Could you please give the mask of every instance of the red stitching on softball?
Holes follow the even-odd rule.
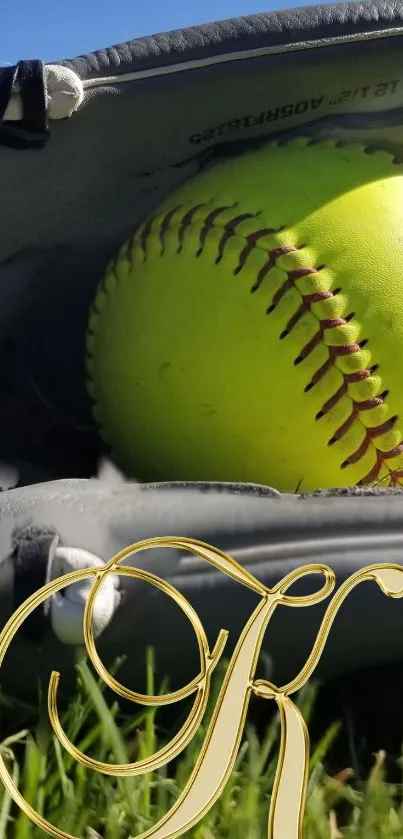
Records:
[[[264,228],[250,234],[246,238],[246,244],[239,257],[239,263],[234,273],[237,274],[243,267],[249,255],[257,245],[258,241],[266,236],[280,232],[283,228],[274,229],[272,228]],[[259,283],[254,285],[252,289],[253,291],[257,290],[261,281]],[[261,279],[264,279],[265,274],[271,269],[267,269]],[[258,276],[259,278],[261,273],[260,271]]]
[[[341,468],[344,468],[349,465],[357,463],[366,453],[373,439],[380,436],[393,428],[395,422],[398,417],[394,417],[381,425],[367,430],[364,440],[362,442],[355,452],[351,455],[342,463]],[[403,444],[401,444],[387,453],[381,452],[383,459],[395,457],[403,451]]]
[[[215,229],[221,232],[215,264],[222,260],[228,242],[236,235],[246,243],[241,251],[234,274],[238,274],[255,248],[266,251],[267,257],[251,288],[251,293],[258,290],[269,273],[276,265],[278,259],[290,253],[301,251],[305,246],[284,245],[268,250],[259,242],[266,237],[275,235],[284,230],[284,226],[277,228],[260,228],[246,235],[237,231],[237,227],[244,222],[257,218],[261,213],[243,213],[235,216],[223,224],[219,222],[219,216],[224,212],[235,208],[237,204],[214,208],[204,218],[199,237],[199,248],[196,255],[200,257],[205,247],[208,234]],[[302,348],[293,364],[299,365],[309,357],[316,347],[323,343],[328,351],[329,357],[314,374],[304,390],[308,392],[319,383],[334,366],[339,358],[358,353],[367,343],[366,339],[359,343],[348,341],[344,344],[330,345],[324,341],[324,333],[347,325],[355,315],[352,313],[345,318],[340,317],[318,320],[318,331]],[[288,291],[295,288],[301,296],[301,303],[281,334],[280,339],[286,338],[307,312],[312,312],[312,305],[335,297],[342,290],[337,288],[332,291],[319,291],[303,296],[296,284],[298,279],[319,273],[325,266],[313,267],[303,267],[285,271],[286,279],[282,285],[275,293],[266,313],[270,315],[278,306]],[[341,468],[358,463],[372,444],[376,455],[376,462],[366,476],[360,480],[358,486],[376,481],[383,467],[390,460],[403,454],[403,442],[387,453],[377,449],[374,440],[393,429],[397,420],[395,416],[369,429],[362,423],[365,430],[365,438],[356,450],[341,464]],[[377,369],[376,363],[370,368],[346,374],[338,368],[343,380],[339,388],[324,404],[315,417],[319,420],[335,407],[348,392],[348,386],[371,377]],[[336,431],[328,442],[330,446],[344,437],[362,412],[371,410],[385,403],[386,392],[366,400],[358,401],[352,397],[353,408],[350,415]],[[186,232],[194,223],[194,215],[206,205],[200,204],[189,209],[181,219],[178,233],[178,253],[182,250]],[[163,251],[165,244],[165,236],[172,220],[181,208],[176,207],[166,213],[159,223],[159,233]],[[147,221],[140,234],[139,244],[147,258],[147,241],[156,217],[152,216]],[[396,485],[403,476],[403,469],[393,471],[388,467],[391,485]]]
[[[151,216],[146,223],[143,228],[141,232],[140,245],[143,251],[145,260],[147,256],[147,241],[150,235],[153,223],[155,219],[155,216]]]
[[[178,253],[182,250],[184,242],[184,236],[187,229],[192,223],[194,217],[198,210],[203,208],[204,204],[199,204],[189,210],[183,217],[181,221],[178,233],[179,244],[178,249]]]
[[[377,449],[376,460],[374,465],[364,478],[358,482],[358,486],[363,486],[375,482],[378,478],[384,462],[403,453],[403,444],[401,444],[389,452],[385,453]],[[400,485],[400,481],[403,477],[403,469],[390,471],[389,475],[390,479],[390,486],[396,486]]]
[[[367,341],[359,343],[347,343],[343,345],[327,346],[329,358],[314,375],[304,391],[310,391],[330,370],[338,357],[350,355],[360,351]],[[336,392],[324,404],[314,419],[319,420],[335,407],[342,397],[348,393],[348,385],[365,379],[371,376],[378,366],[352,373],[343,373],[343,382]],[[396,416],[373,428],[366,429],[365,438],[356,451],[341,464],[342,469],[355,464],[366,454],[373,441],[393,428],[398,418]],[[384,396],[377,396],[361,402],[354,400],[354,407],[348,419],[342,424],[329,441],[330,446],[347,434],[361,412],[370,410],[384,404]],[[323,342],[324,331],[346,325],[352,317],[319,320],[319,330],[302,349],[294,364],[300,364]],[[307,268],[288,272],[286,280],[274,297],[268,312],[273,311],[289,288],[294,287],[294,277],[316,273],[318,269]],[[302,302],[299,308],[289,321],[285,329],[280,335],[280,339],[285,338],[296,325],[306,311],[310,310],[313,295],[306,296],[302,295]],[[375,478],[371,478],[371,482],[377,478],[386,460],[396,457],[403,453],[403,443],[388,453],[376,449],[376,462],[369,475],[375,474]],[[398,473],[390,471],[391,480],[398,480]],[[329,299],[334,296],[331,292],[324,292],[326,296],[318,299]],[[366,477],[361,483],[368,482]]]
[[[196,255],[199,256],[202,254],[206,241],[207,236],[209,232],[215,228],[214,222],[219,215],[226,210],[232,209],[235,205],[230,206],[224,206],[216,208],[207,215],[204,222],[203,226],[201,230],[199,242],[199,249]]]

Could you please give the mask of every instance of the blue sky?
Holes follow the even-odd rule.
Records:
[[[36,0],[19,0],[15,2],[3,0],[3,10],[1,14],[0,43],[0,65],[13,64],[20,59],[39,58],[48,61],[68,58],[140,36],[236,16],[306,4],[298,1],[270,0]]]

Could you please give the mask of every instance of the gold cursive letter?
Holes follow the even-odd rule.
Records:
[[[403,567],[396,565],[372,565],[357,572],[345,581],[329,603],[311,652],[303,668],[291,682],[280,688],[265,680],[253,680],[265,631],[277,606],[305,607],[321,601],[332,592],[335,581],[334,572],[325,565],[314,564],[297,569],[285,577],[272,590],[266,587],[228,555],[207,544],[182,537],[161,537],[142,541],[127,548],[103,566],[70,573],[44,586],[17,609],[0,634],[0,666],[11,641],[25,618],[50,596],[70,584],[92,576],[95,580],[84,613],[84,633],[87,650],[94,667],[108,685],[124,698],[147,705],[163,705],[196,694],[193,709],[184,725],[171,742],[150,758],[132,764],[112,765],[98,762],[81,753],[67,738],[61,726],[57,711],[57,690],[60,674],[53,672],[49,683],[48,704],[52,726],[62,745],[81,763],[104,774],[118,776],[143,774],[168,763],[188,745],[201,722],[207,705],[212,672],[222,653],[228,633],[222,629],[211,654],[203,627],[196,613],[180,592],[156,576],[136,568],[120,565],[123,559],[141,550],[158,547],[173,547],[194,553],[258,594],[260,599],[239,638],[227,669],[202,748],[188,782],[175,804],[161,820],[136,839],[174,839],[195,825],[208,811],[219,797],[233,769],[242,736],[251,693],[275,700],[279,708],[281,723],[281,746],[269,816],[269,839],[301,839],[308,770],[309,738],[304,719],[288,695],[300,689],[311,676],[319,660],[338,610],[352,589],[365,579],[375,581],[386,596],[403,597]],[[195,631],[200,653],[200,672],[186,687],[165,696],[146,696],[127,689],[107,672],[96,651],[92,629],[92,619],[95,597],[106,576],[110,573],[136,577],[149,582],[172,597],[188,617]],[[44,820],[22,797],[9,774],[0,754],[0,776],[6,788],[18,805],[35,824],[59,839],[77,839]],[[294,597],[287,594],[290,585],[309,574],[324,575],[323,587],[309,596]]]

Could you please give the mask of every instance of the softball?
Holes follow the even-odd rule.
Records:
[[[152,217],[146,218],[109,267],[93,303],[87,334],[88,386],[97,423],[117,465],[140,480],[209,480],[259,482],[290,492],[359,484],[403,485],[403,169],[387,151],[370,152],[362,145],[342,145],[334,141],[314,142],[303,138],[284,144],[271,143],[207,169],[173,193]]]

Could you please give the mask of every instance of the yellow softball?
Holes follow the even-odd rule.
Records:
[[[141,480],[208,480],[261,482],[289,491],[381,482],[383,486],[403,483],[403,168],[385,151],[370,153],[362,146],[298,139],[283,145],[271,143],[205,170],[171,195],[152,217],[146,218],[109,267],[96,296],[90,316],[87,339],[88,385],[97,422],[117,464]]]

